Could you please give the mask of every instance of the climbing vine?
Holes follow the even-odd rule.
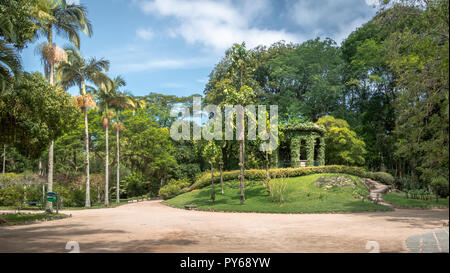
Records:
[[[306,166],[315,166],[315,149],[317,149],[317,155],[316,160],[318,165],[320,166],[325,164],[325,145],[324,134],[326,131],[324,128],[313,123],[293,123],[279,125],[283,136],[279,137],[281,142],[289,143],[290,157],[290,165],[295,168],[300,166],[301,151],[302,145],[305,145]],[[271,167],[278,167],[279,153],[278,155],[279,150],[278,149],[271,154]],[[315,143],[319,140],[318,144]]]

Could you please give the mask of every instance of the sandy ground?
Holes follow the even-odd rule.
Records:
[[[422,210],[400,209],[390,212],[384,212],[329,214],[276,214],[203,212],[182,210],[166,206],[157,201],[147,201],[139,203],[128,204],[112,209],[98,209],[63,212],[68,214],[72,214],[72,218],[19,226],[0,226],[0,252],[69,252],[65,248],[68,241],[77,241],[81,252],[293,252],[297,253],[308,252],[370,252],[366,248],[367,241],[377,241],[381,252],[407,252],[406,241],[409,236],[441,228],[444,222],[449,222],[449,209]]]

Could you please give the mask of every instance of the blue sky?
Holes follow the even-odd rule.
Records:
[[[376,0],[244,0],[233,1],[195,0],[186,1],[178,0],[69,0],[73,2],[80,2],[87,6],[94,29],[94,35],[90,38],[82,35],[81,52],[86,57],[104,58],[111,61],[110,76],[122,75],[127,82],[126,90],[135,95],[145,95],[151,92],[182,96],[194,94],[202,94],[210,72],[223,56],[225,50],[233,44],[245,41],[248,47],[254,47],[258,45],[269,45],[280,40],[298,43],[317,37],[331,37],[339,43],[354,30],[372,18],[376,12]],[[34,48],[42,41],[36,41],[22,52],[24,66],[27,71],[43,71],[39,57],[34,54]],[[68,43],[62,39],[56,39],[56,43],[61,47]],[[76,87],[68,91],[72,94],[79,93]]]

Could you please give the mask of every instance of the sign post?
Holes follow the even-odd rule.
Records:
[[[58,196],[56,193],[50,192],[46,194],[46,200],[49,202],[56,202],[56,213],[57,215],[59,211]]]

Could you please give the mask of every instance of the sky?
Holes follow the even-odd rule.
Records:
[[[224,55],[225,50],[235,43],[245,42],[249,49],[262,44],[268,46],[282,39],[287,42],[300,43],[317,37],[333,39],[339,44],[355,29],[371,19],[376,13],[377,0],[221,0],[82,0],[67,0],[83,4],[88,8],[88,15],[93,25],[94,32],[91,38],[81,34],[81,52],[84,57],[104,58],[110,61],[111,65],[108,75],[112,77],[120,75],[126,79],[127,86],[123,89],[137,96],[147,95],[152,92],[180,96],[188,96],[194,94],[202,94],[210,72]],[[35,55],[35,47],[44,40],[37,40],[21,52],[25,70],[44,72],[39,56]],[[57,37],[55,43],[59,46],[67,45],[68,41]],[[68,91],[73,95],[78,94],[78,88],[72,88]]]

